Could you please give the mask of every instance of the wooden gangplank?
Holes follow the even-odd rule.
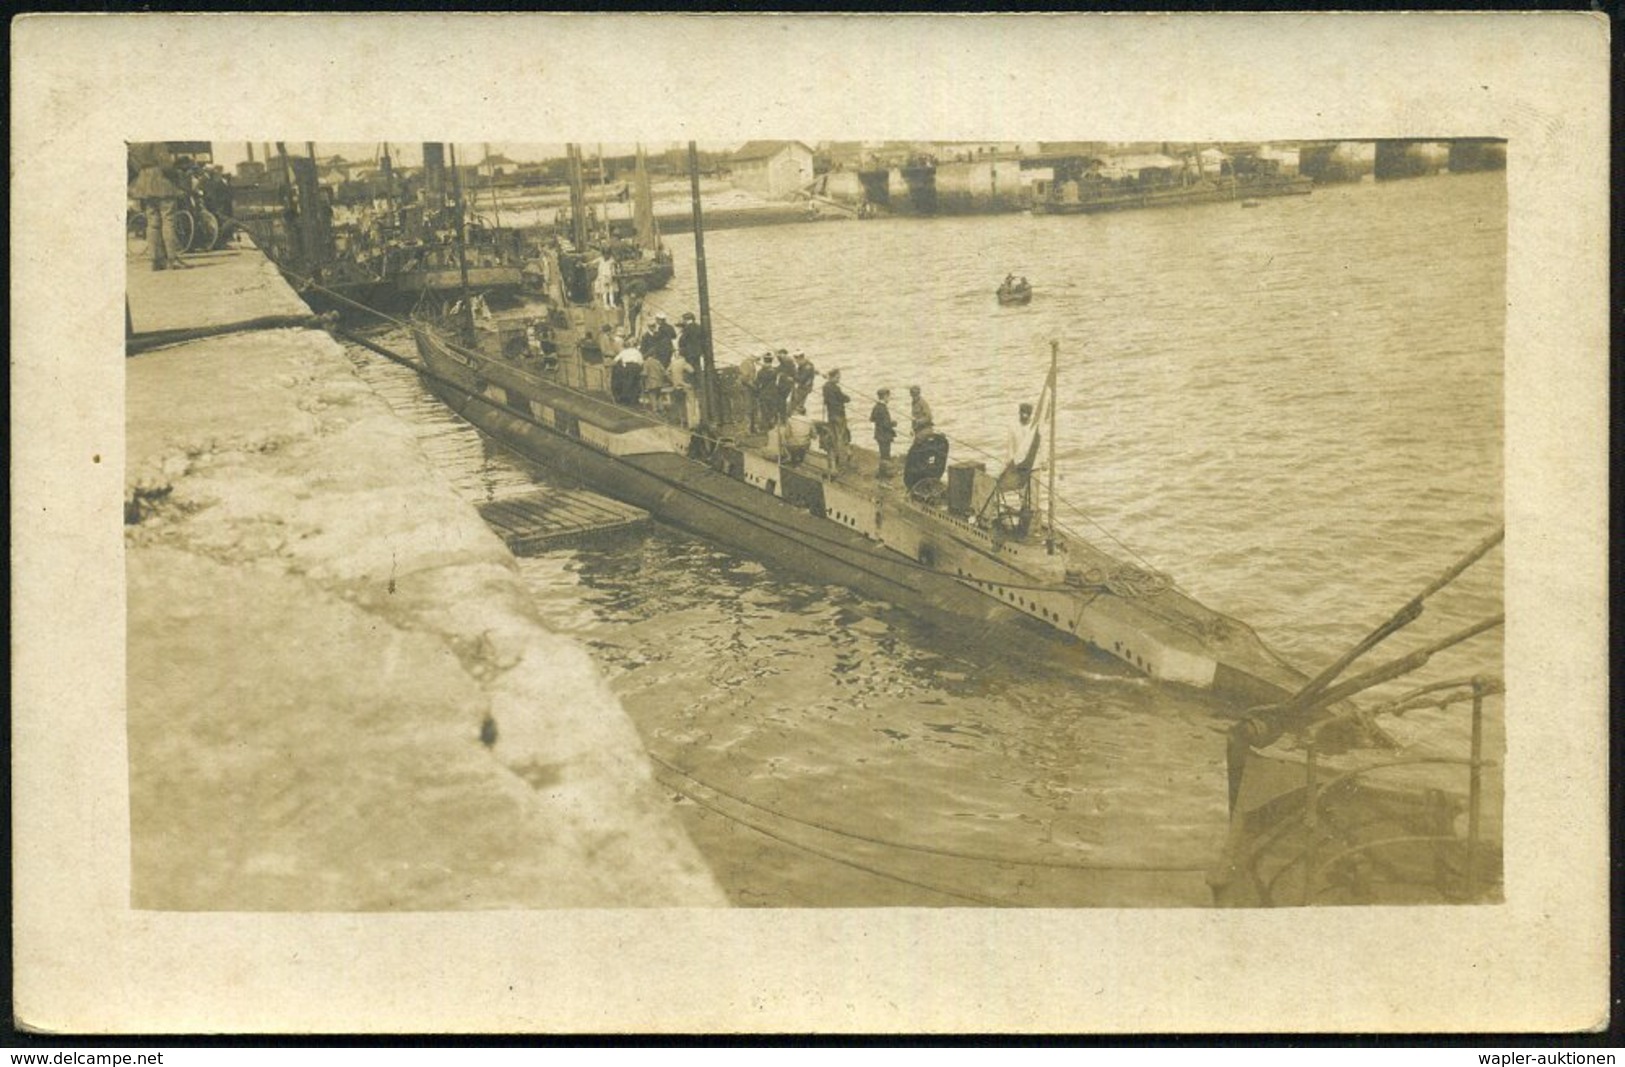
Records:
[[[643,510],[584,490],[560,488],[547,488],[479,504],[480,514],[516,555],[531,554],[601,534],[633,528],[648,523],[649,515]]]

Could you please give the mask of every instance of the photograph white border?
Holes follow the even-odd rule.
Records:
[[[1609,21],[1602,14],[1295,14],[1228,15],[736,16],[640,15],[33,15],[12,22],[12,333],[13,849],[16,1019],[28,1027],[69,1033],[464,1032],[1059,1032],[1063,1033],[1571,1031],[1605,1025],[1608,1010],[1607,563]],[[401,914],[180,914],[130,910],[128,770],[124,733],[123,376],[124,142],[138,140],[741,141],[756,137],[1174,141],[1458,136],[1508,139],[1508,318],[1506,334],[1506,903],[1502,906],[1251,911],[731,910]]]

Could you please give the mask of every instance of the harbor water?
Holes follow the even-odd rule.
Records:
[[[706,236],[718,360],[726,365],[780,346],[842,371],[860,443],[874,389],[891,386],[894,413],[906,424],[908,385],[920,384],[959,459],[997,453],[1016,403],[1037,397],[1053,340],[1060,342],[1056,473],[1059,522],[1104,548],[1156,567],[1201,601],[1247,622],[1288,659],[1310,672],[1327,664],[1501,522],[1506,201],[1500,172],[1319,188],[1307,197],[1098,216],[883,219],[730,230]],[[1102,667],[1096,677],[1048,670],[1040,649],[976,646],[845,589],[804,584],[684,533],[657,526],[523,559],[520,566],[549,625],[586,643],[638,727],[668,795],[734,903],[747,906],[1200,905],[1227,827],[1223,721],[1199,699]],[[547,484],[551,474],[487,442],[430,398],[410,373],[355,348],[360,371],[415,420],[426,449],[476,503]],[[1502,556],[1496,549],[1378,655],[1383,660],[1500,611]],[[1500,672],[1500,632],[1438,656],[1431,677]],[[674,238],[678,278],[646,305],[676,315],[695,308],[693,246]],[[1467,743],[1464,709],[1411,715],[1405,727]],[[1008,272],[1028,277],[1037,295],[1027,307],[998,307],[992,291]],[[399,330],[376,339],[409,352]]]

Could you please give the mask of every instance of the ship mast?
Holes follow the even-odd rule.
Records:
[[[465,244],[465,208],[462,177],[457,160],[456,144],[452,143],[449,147],[456,212],[456,247],[459,265],[464,316],[464,343],[473,345],[475,337],[475,323],[473,306],[469,289],[469,278]]]
[[[490,142],[486,142],[484,146],[485,163],[490,171],[487,177],[487,192],[491,200],[495,230],[501,231],[500,215],[500,208],[495,187],[495,167],[491,162]]]
[[[583,188],[584,181],[582,156],[579,144],[570,143],[567,147],[568,158],[567,167],[571,200],[571,238],[578,253],[584,252],[588,242],[588,235],[586,225],[586,206]]]
[[[702,335],[700,394],[702,423],[721,419],[716,388],[712,334],[699,185],[699,169],[696,143],[691,140],[688,144],[688,156],[696,256],[696,274]]]
[[[1055,429],[1056,425],[1058,353],[1058,341],[1051,340],[1051,364],[1048,381],[1049,401],[1049,430],[1048,483],[1046,497],[1046,553],[1053,556],[1056,547],[1055,524],[1056,437]]]
[[[658,248],[659,242],[653,219],[651,192],[643,145],[638,144],[636,156],[634,211],[637,240],[646,252],[652,255]]]
[[[386,224],[393,226],[397,218],[397,208],[395,194],[395,183],[393,165],[389,143],[384,141],[380,158],[380,173],[383,180],[386,206]]]
[[[603,228],[605,239],[611,236],[607,203],[605,167],[602,142],[599,142],[597,148],[598,186],[600,223]]]

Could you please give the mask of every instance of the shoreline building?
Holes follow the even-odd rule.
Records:
[[[813,150],[802,141],[748,141],[728,158],[732,184],[737,188],[750,191],[769,199],[782,199],[804,189],[814,180]]]

